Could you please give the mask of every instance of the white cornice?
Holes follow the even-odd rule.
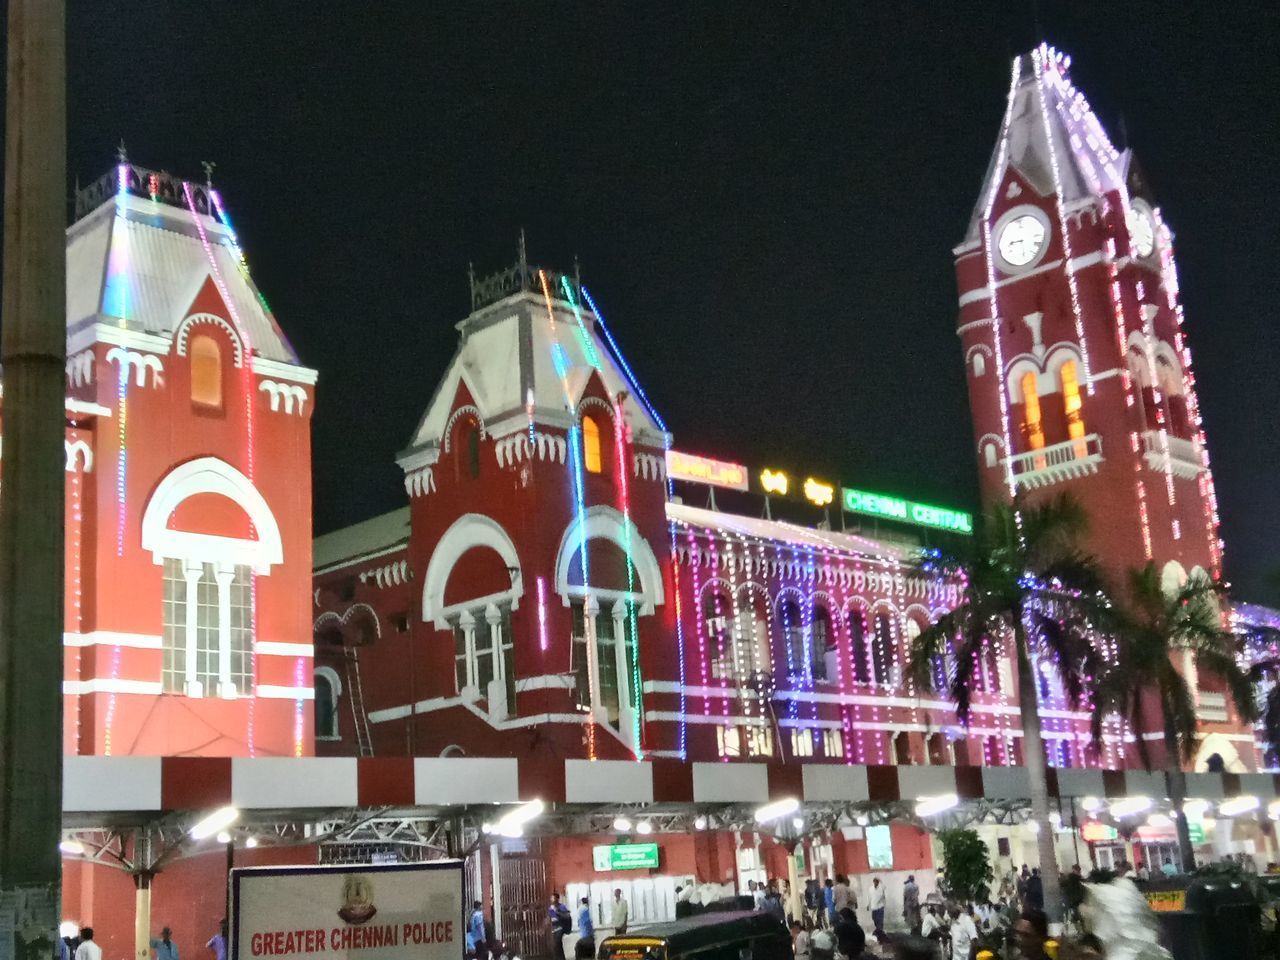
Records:
[[[297,365],[255,356],[252,365],[253,372],[279,380],[283,380],[310,385],[314,385],[318,377],[317,370]]]
[[[97,321],[75,330],[68,335],[67,348],[69,354],[77,353],[97,343],[105,343],[147,353],[168,354],[170,350],[171,339],[167,336],[152,334],[102,321]]]

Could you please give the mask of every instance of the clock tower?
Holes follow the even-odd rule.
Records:
[[[1155,560],[1171,587],[1199,569],[1216,576],[1222,566],[1216,503],[1183,322],[1171,231],[1131,151],[1115,148],[1086,99],[1071,83],[1068,57],[1045,44],[1015,59],[1000,134],[963,242],[954,249],[959,292],[959,332],[966,366],[983,498],[989,504],[1021,494],[1033,502],[1068,492],[1085,506],[1090,516],[1089,546],[1117,581],[1127,569]]]

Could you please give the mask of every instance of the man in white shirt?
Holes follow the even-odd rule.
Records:
[[[886,890],[879,877],[875,877],[872,881],[873,885],[870,894],[870,908],[873,924],[873,934],[883,942],[884,938],[884,921],[886,906]]]
[[[937,907],[933,904],[929,904],[923,916],[920,936],[929,939],[938,939],[945,930],[945,925],[937,913]]]
[[[626,934],[629,915],[628,903],[622,898],[622,890],[619,888],[614,890],[614,898],[612,910],[612,924],[616,935]]]
[[[972,946],[977,938],[977,929],[970,915],[957,907],[952,907],[951,915],[952,960],[968,960]]]
[[[91,927],[81,928],[80,934],[81,942],[75,951],[75,960],[102,960],[102,948],[93,941],[94,932]]]
[[[793,943],[794,960],[810,960],[810,937],[798,920],[791,920],[789,927]]]

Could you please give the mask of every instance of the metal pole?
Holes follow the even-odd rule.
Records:
[[[0,917],[0,954],[23,960],[54,957],[59,916],[62,752],[64,489],[66,141],[65,126],[65,0],[9,0],[8,13],[4,238],[0,347],[3,370],[3,457],[0,467]]]

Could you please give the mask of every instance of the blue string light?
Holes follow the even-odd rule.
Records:
[[[619,346],[609,330],[601,312],[595,303],[587,288],[583,286],[581,290],[583,297],[595,316],[599,327],[610,347],[612,353],[625,374],[634,391],[643,403],[646,409],[663,432],[668,433],[667,426],[649,400],[626,361]]]

